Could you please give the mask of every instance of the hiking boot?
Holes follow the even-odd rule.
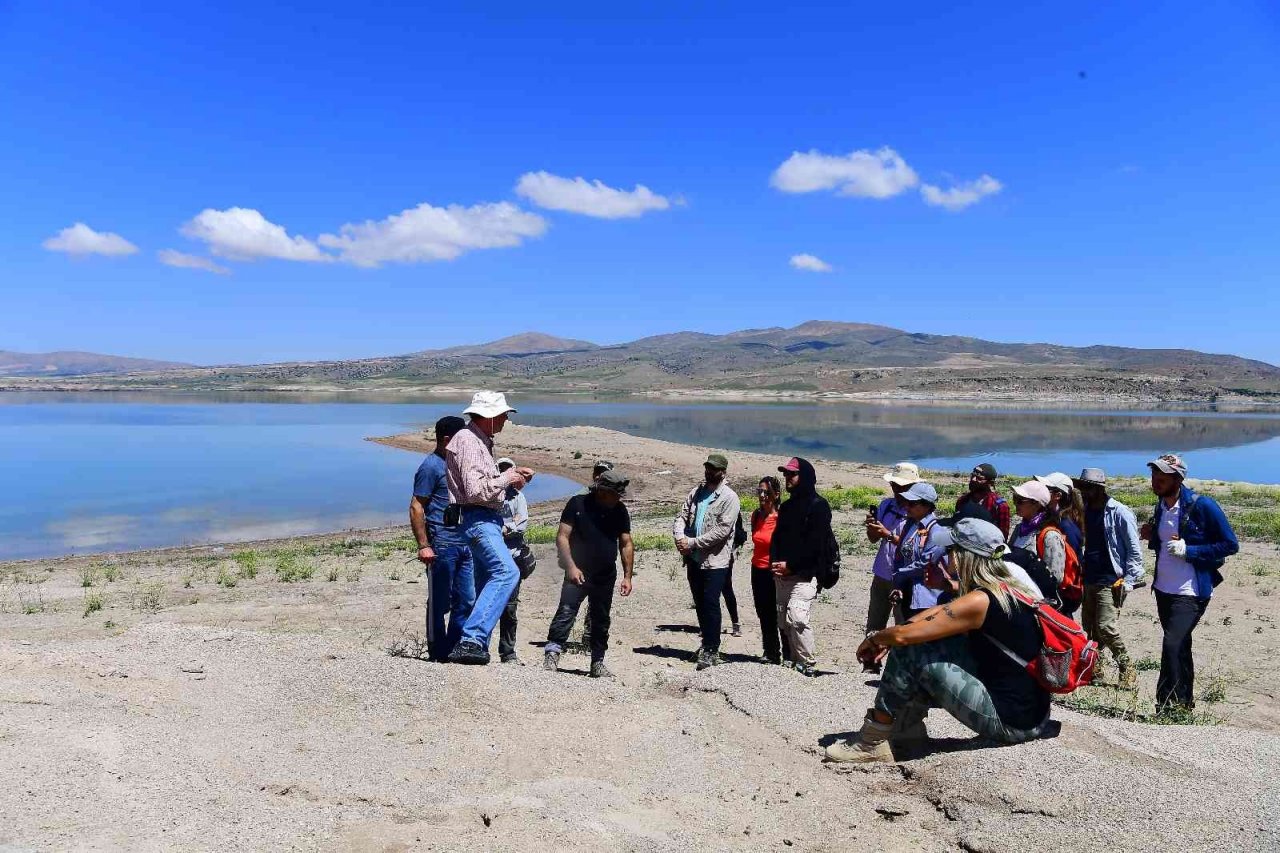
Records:
[[[594,678],[615,678],[614,674],[606,667],[603,661],[592,661],[590,668],[589,677]]]
[[[850,763],[890,762],[894,760],[888,741],[893,724],[878,723],[869,712],[858,735],[853,738],[830,745],[825,750],[824,760],[829,762]]]
[[[514,653],[503,655],[500,662],[504,664],[511,664],[519,666],[525,666],[524,662]]]
[[[449,663],[468,665],[487,665],[490,661],[489,651],[477,643],[468,641],[460,641],[450,653],[447,659]]]
[[[558,664],[562,653],[555,651],[547,651],[544,656],[543,669],[554,672],[558,671]]]
[[[817,677],[820,673],[813,664],[798,663],[793,666],[796,672],[806,677]]]
[[[742,632],[740,623],[733,623],[731,630],[730,635],[734,637],[742,637]]]
[[[1137,683],[1137,670],[1128,659],[1117,661],[1119,671],[1117,680],[1118,686],[1122,689],[1136,689]]]
[[[714,652],[704,649],[700,649],[697,658],[696,670],[700,671],[720,664],[720,660],[718,652]]]

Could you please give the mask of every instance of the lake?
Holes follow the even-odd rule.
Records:
[[[416,430],[462,408],[461,400],[293,395],[0,394],[0,560],[210,542],[230,542],[404,523],[417,455],[364,441],[368,437]],[[545,426],[596,425],[648,437],[788,456],[794,454],[885,463],[911,458],[926,467],[967,470],[981,460],[1020,473],[1074,472],[1089,464],[1116,474],[1146,474],[1145,461],[1170,450],[1185,454],[1193,476],[1280,484],[1280,414],[999,409],[838,403],[803,405],[678,404],[655,402],[520,400],[518,422]],[[541,474],[529,487],[530,500],[562,497],[581,488],[570,481]]]

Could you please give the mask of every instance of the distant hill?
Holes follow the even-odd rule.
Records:
[[[648,393],[702,396],[887,397],[930,400],[957,399],[1152,402],[1166,401],[1280,403],[1280,367],[1256,360],[1189,350],[1143,349],[1105,346],[1071,347],[1047,343],[1001,343],[971,337],[922,334],[871,324],[813,321],[790,328],[749,329],[722,335],[686,331],[654,336],[616,345],[604,345],[530,332],[487,343],[372,359],[185,369],[131,376],[59,381],[64,388],[168,388],[194,390],[467,390],[485,386],[529,392]]]
[[[9,351],[0,351],[0,376],[52,376],[59,377],[140,372],[167,371],[192,367],[185,363],[152,360],[74,351],[64,351],[44,353],[25,353]]]

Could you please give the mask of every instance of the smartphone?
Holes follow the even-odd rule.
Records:
[[[451,529],[459,527],[461,515],[462,505],[450,503],[446,508],[443,515],[443,526]]]

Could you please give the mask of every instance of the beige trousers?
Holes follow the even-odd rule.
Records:
[[[788,641],[792,662],[812,666],[816,659],[814,633],[810,625],[810,616],[812,604],[818,592],[816,579],[800,580],[795,577],[775,577],[776,598],[778,603],[779,624]]]

